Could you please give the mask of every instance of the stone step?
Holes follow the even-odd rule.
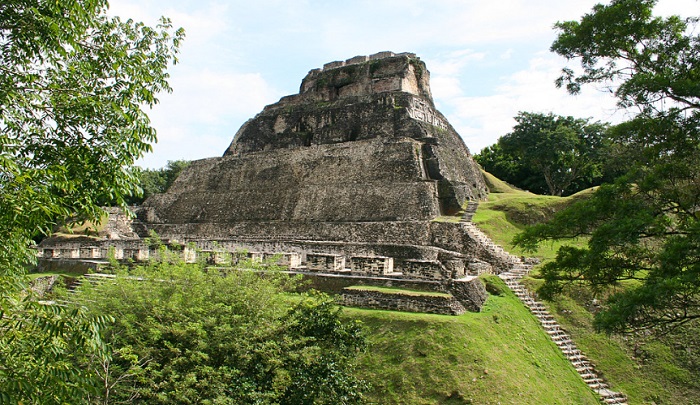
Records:
[[[562,351],[561,352],[565,354],[563,355],[568,357],[575,356],[583,356],[583,352],[582,354],[581,351],[577,349],[570,349],[572,350],[566,349],[562,349]]]
[[[465,223],[464,228],[472,238],[479,241],[489,252],[507,257],[512,266],[508,271],[498,275],[539,321],[545,331],[571,363],[590,388],[598,392],[601,399],[607,404],[626,404],[626,396],[607,390],[608,386],[596,373],[593,364],[589,362],[587,358],[576,346],[572,339],[559,325],[544,305],[540,302],[518,281],[532,270],[533,265],[524,263],[517,257],[510,255],[500,247],[496,245],[472,223]]]
[[[550,336],[565,335],[565,332],[560,329],[554,329],[550,330],[546,330],[546,333],[550,335]]]

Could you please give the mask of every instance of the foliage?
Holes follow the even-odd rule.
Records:
[[[540,291],[549,297],[561,291],[565,282],[583,281],[598,290],[625,280],[637,280],[637,284],[610,297],[606,308],[596,317],[596,325],[607,331],[625,332],[636,329],[652,328],[666,332],[673,327],[700,319],[700,219],[698,215],[700,192],[700,96],[700,37],[691,30],[698,18],[684,19],[676,16],[663,19],[652,16],[653,0],[615,0],[609,6],[598,5],[579,21],[560,22],[556,26],[560,32],[551,49],[570,59],[580,59],[583,71],[580,75],[566,68],[558,82],[575,94],[585,83],[604,83],[610,86],[622,107],[635,106],[639,112],[634,118],[612,129],[611,138],[618,158],[627,164],[626,173],[611,184],[601,186],[590,199],[578,202],[562,212],[550,223],[533,227],[516,239],[518,246],[529,248],[544,240],[589,235],[590,239],[586,247],[568,247],[560,249],[555,261],[542,268],[546,282]]]
[[[157,92],[170,90],[166,68],[175,58],[183,31],[174,29],[166,18],[155,28],[106,16],[106,0],[49,1],[45,0],[5,0],[0,5],[0,245],[0,309],[5,315],[0,322],[3,335],[15,340],[0,349],[0,391],[16,403],[72,403],[71,395],[81,391],[82,371],[66,368],[62,355],[64,345],[94,347],[70,339],[79,338],[70,330],[99,329],[101,324],[79,316],[54,322],[46,322],[64,310],[52,305],[35,305],[35,300],[19,298],[26,266],[34,261],[34,253],[29,247],[35,235],[48,233],[56,222],[69,217],[79,220],[98,219],[101,213],[98,202],[110,200],[122,205],[133,188],[134,176],[127,168],[150,147],[156,136],[143,109],[155,105]],[[42,372],[31,367],[45,368],[50,373],[65,373],[65,381],[54,391],[41,389],[41,379],[27,379],[24,387],[9,376],[16,373],[39,376]],[[43,345],[47,338],[56,340],[55,350]],[[34,333],[41,324],[43,333]]]
[[[108,316],[88,314],[84,307],[71,308],[50,304],[37,302],[35,297],[28,296],[15,303],[3,314],[2,329],[0,336],[0,404],[54,404],[58,405],[91,395],[97,381],[89,371],[74,366],[73,362],[79,353],[90,353],[96,358],[106,359],[108,354],[99,333],[113,320]]]
[[[183,160],[178,160],[174,161],[168,161],[166,167],[158,169],[140,169],[138,173],[139,186],[142,190],[142,194],[135,194],[127,198],[127,203],[131,205],[140,204],[149,197],[154,194],[163,193],[170,187],[181,172],[189,166],[190,162]]]
[[[94,314],[111,314],[117,321],[107,329],[105,340],[112,348],[112,358],[107,360],[90,356],[84,358],[83,363],[102,378],[101,392],[90,400],[95,403],[202,404],[348,404],[361,403],[364,384],[352,376],[352,360],[364,346],[364,335],[358,322],[341,321],[339,308],[330,297],[316,293],[309,293],[298,296],[284,293],[297,286],[296,280],[267,266],[265,272],[206,269],[203,264],[185,264],[161,250],[162,260],[129,270],[119,269],[117,278],[112,282],[83,286],[78,295]],[[242,267],[256,267],[252,263],[242,263]]]
[[[36,232],[48,233],[55,222],[63,218],[98,219],[101,213],[98,203],[107,199],[123,205],[135,182],[134,175],[127,168],[149,148],[156,137],[143,108],[154,106],[157,92],[169,91],[166,68],[174,58],[183,33],[178,29],[173,35],[171,23],[165,18],[155,29],[142,24],[105,16],[106,2],[102,0],[86,0],[73,2],[31,1],[10,1],[0,6],[0,158],[0,238],[9,249],[0,256],[0,266],[6,271],[29,259],[26,249],[29,238]]]
[[[517,123],[512,132],[500,138],[496,144],[484,149],[475,158],[485,170],[507,182],[536,193],[546,193],[553,195],[571,194],[586,188],[599,184],[603,177],[605,144],[604,137],[607,126],[598,122],[592,124],[588,120],[545,114],[521,112],[515,118]]]

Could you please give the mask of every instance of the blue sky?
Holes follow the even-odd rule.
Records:
[[[552,84],[566,61],[548,51],[556,34],[552,28],[556,21],[577,20],[597,2],[588,0],[361,0],[357,1],[281,0],[214,1],[204,0],[112,0],[110,13],[154,25],[160,15],[170,17],[176,27],[183,26],[188,36],[182,46],[179,64],[170,69],[173,93],[160,95],[160,103],[149,114],[158,133],[158,141],[153,151],[138,162],[142,167],[163,167],[168,160],[197,159],[221,155],[244,122],[283,96],[297,93],[302,79],[308,71],[328,62],[381,51],[414,52],[425,62],[431,73],[431,85],[436,105],[460,134],[472,152],[477,153],[511,130],[517,111],[546,112],[613,122],[623,120],[626,113],[616,110],[614,99],[600,90],[589,88],[575,98]],[[696,0],[660,0],[655,12],[661,15],[678,14],[685,16],[700,14],[700,2]]]

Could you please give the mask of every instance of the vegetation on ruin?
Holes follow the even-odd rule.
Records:
[[[347,287],[347,289],[364,291],[372,291],[381,292],[387,294],[397,294],[413,296],[422,296],[445,297],[450,297],[452,294],[438,292],[426,291],[415,290],[395,287],[386,287],[363,285],[357,285],[353,286]]]
[[[491,295],[480,313],[469,313],[459,316],[435,315],[348,308],[344,311],[344,317],[361,320],[366,327],[369,346],[367,352],[360,355],[357,374],[372,384],[367,396],[368,403],[395,404],[571,404],[599,404],[598,397],[587,386],[543,330],[536,320],[499,278],[491,276],[490,283],[501,287],[502,295]]]
[[[299,279],[278,271],[268,262],[264,274],[248,271],[205,269],[204,263],[186,264],[178,257],[161,248],[161,259],[129,268],[112,263],[117,277],[106,282],[83,282],[75,293],[54,295],[69,308],[80,307],[95,316],[111,316],[114,320],[104,327],[105,356],[76,352],[71,360],[91,378],[94,387],[83,399],[71,403],[224,404],[312,404],[353,404],[362,402],[364,383],[352,373],[352,359],[366,346],[363,331],[357,322],[341,318],[341,310],[331,297],[319,293],[291,294],[299,285]]]

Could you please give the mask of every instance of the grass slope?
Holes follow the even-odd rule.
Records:
[[[359,374],[373,385],[368,397],[370,403],[381,404],[599,404],[596,395],[588,388],[528,311],[509,290],[501,296],[490,296],[481,313],[467,313],[459,317],[347,308],[344,312],[347,317],[362,320],[369,330],[370,348],[359,359]],[[490,283],[503,283],[499,278],[492,277]]]
[[[696,373],[684,365],[693,361],[681,361],[678,355],[680,342],[669,339],[664,341],[645,336],[609,336],[596,332],[592,326],[593,315],[588,309],[594,297],[583,288],[572,288],[565,295],[545,304],[561,325],[570,333],[577,345],[596,365],[599,372],[610,381],[613,389],[622,391],[628,396],[630,404],[700,404],[700,382]],[[527,225],[549,218],[556,211],[576,200],[591,194],[595,190],[589,189],[568,197],[539,196],[512,188],[489,174],[485,174],[490,187],[494,185],[488,201],[481,203],[473,221],[495,241],[515,254],[526,254],[512,247],[510,240]],[[554,258],[557,249],[563,242],[543,245],[534,255],[546,261]],[[535,270],[532,277],[525,280],[526,285],[534,292],[541,283]],[[566,242],[577,245],[585,245],[585,239]]]
[[[479,207],[472,220],[483,231],[495,242],[513,254],[533,256],[531,254],[513,246],[511,242],[516,235],[523,230],[525,226],[530,225],[547,220],[557,211],[577,200],[585,197],[593,191],[591,188],[568,197],[544,196],[516,189],[486,172],[483,172],[491,192],[487,201],[479,203]],[[557,249],[565,242],[554,242],[542,246],[540,250],[533,255],[545,260],[554,259]],[[585,245],[585,240],[582,239],[565,243],[571,245]]]

